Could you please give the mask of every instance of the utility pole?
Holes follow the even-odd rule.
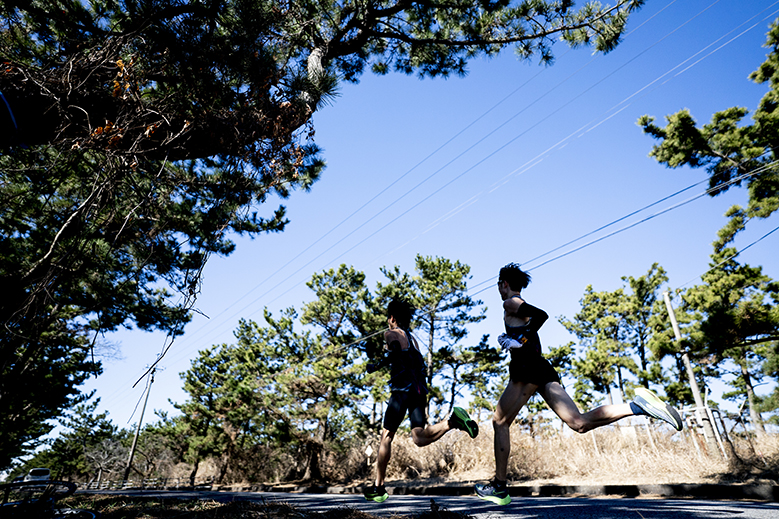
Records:
[[[151,370],[151,371],[147,380],[146,393],[140,417],[136,429],[124,474],[123,481],[127,480],[132,467],[132,463],[134,456],[145,410],[150,392],[151,386],[154,380],[154,375],[156,371],[156,367]]]
[[[712,424],[707,413],[702,411],[704,408],[704,404],[697,381],[687,352],[685,351],[682,356],[695,402],[696,406],[696,420],[703,425],[704,435],[709,453],[720,453],[717,443]],[[668,291],[664,291],[663,295],[673,329],[676,341],[681,345],[682,338],[680,330],[670,298]]]

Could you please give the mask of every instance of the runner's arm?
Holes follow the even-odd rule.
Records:
[[[528,318],[529,320],[526,325],[527,332],[536,332],[541,328],[548,318],[548,314],[543,310],[531,305],[524,300],[513,315],[522,318]]]
[[[378,363],[369,363],[367,366],[367,372],[372,373],[392,364],[395,357],[399,354],[402,349],[402,347],[396,336],[392,331],[385,332],[385,345],[389,352],[382,356]]]

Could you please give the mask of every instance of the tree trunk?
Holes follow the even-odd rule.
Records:
[[[738,455],[729,437],[725,423],[722,415],[720,412],[719,416],[720,422],[722,429],[722,436],[725,447],[729,457],[729,465],[732,470],[736,468],[739,464],[743,466],[743,461]]]
[[[307,481],[321,481],[322,479],[320,459],[320,455],[324,447],[318,442],[312,441],[307,445],[307,449],[309,452],[309,457],[305,473],[303,479]]]
[[[232,449],[228,446],[221,457],[221,461],[218,474],[215,483],[220,486],[223,482],[229,466],[232,455]]]
[[[200,460],[199,459],[194,462],[194,466],[192,471],[191,471],[189,479],[190,481],[190,486],[194,487],[195,485],[195,479],[197,472],[199,468],[199,464]]]
[[[678,381],[682,386],[689,385],[689,383],[686,372],[686,366],[683,357],[680,355],[676,355],[675,358],[677,372],[679,375]]]
[[[229,458],[223,457],[221,466],[219,472],[217,476],[216,483],[217,485],[221,485],[223,481],[227,471],[228,470]]]
[[[306,447],[309,452],[309,457],[306,470],[303,479],[306,480],[320,481],[323,479],[321,471],[321,455],[324,450],[324,446],[325,440],[328,436],[329,420],[325,417],[319,421],[316,437],[308,442]],[[331,387],[328,396],[328,400],[332,399],[334,391]]]
[[[647,371],[646,348],[643,337],[639,338],[639,343],[637,347],[641,368],[641,374],[639,378],[639,384],[643,387],[648,387],[649,382],[646,376]]]
[[[752,423],[758,438],[761,439],[765,436],[765,431],[760,413],[756,409],[754,388],[751,381],[751,377],[746,367],[746,355],[745,353],[739,364],[746,389],[749,408],[750,420]]]
[[[607,401],[609,405],[613,405],[614,403],[613,396],[611,390],[611,388],[607,386],[606,389],[606,391]]]
[[[456,369],[453,369],[452,383],[450,390],[450,397],[447,411],[445,416],[450,416],[453,410],[455,397],[456,397],[457,377]]]
[[[434,335],[435,331],[434,326],[434,322],[435,315],[431,313],[430,320],[429,334],[428,341],[427,364],[427,382],[430,387],[432,385],[433,371],[433,355]]]
[[[432,312],[429,317],[430,321],[428,342],[427,363],[427,380],[428,388],[432,388],[433,368],[433,350],[435,327],[435,312]],[[428,394],[426,410],[426,418],[430,420],[430,399]]]

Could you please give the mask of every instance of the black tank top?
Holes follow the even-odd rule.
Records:
[[[537,332],[548,318],[548,314],[542,310],[531,305],[523,301],[515,315],[517,317],[529,317],[530,319],[525,326],[510,326],[504,321],[506,334],[515,339],[525,339],[523,348],[530,347],[540,355],[542,350],[540,338]]]
[[[414,345],[411,335],[407,330],[403,330],[408,343],[408,348],[405,350],[394,350],[391,354],[390,391],[399,391],[414,392],[420,394],[427,394],[426,379],[426,365],[423,357],[421,353]]]

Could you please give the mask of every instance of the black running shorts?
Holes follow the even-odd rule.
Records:
[[[533,348],[524,347],[511,350],[511,359],[509,367],[510,378],[512,382],[518,382],[531,383],[542,388],[549,382],[560,382],[560,378],[548,360],[538,354]]]
[[[426,395],[421,395],[415,392],[397,391],[391,393],[385,414],[383,424],[384,429],[395,433],[408,412],[410,419],[412,429],[426,426],[426,417],[425,410],[427,403]]]

